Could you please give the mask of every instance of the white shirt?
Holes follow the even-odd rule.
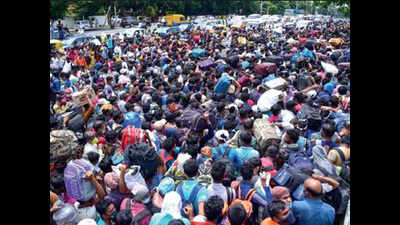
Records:
[[[71,64],[73,64],[71,62],[67,63],[69,62],[65,62],[65,63],[62,70],[63,73],[67,73],[67,74],[71,72],[71,68],[72,68]]]

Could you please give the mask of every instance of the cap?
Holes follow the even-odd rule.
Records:
[[[131,192],[134,196],[134,200],[139,201],[140,201],[144,200],[146,195],[149,191],[147,187],[142,184],[141,184],[137,182],[133,182],[133,184]]]
[[[317,94],[315,90],[309,90],[311,91],[307,92],[306,96],[307,94],[307,98],[315,98]]]
[[[226,130],[219,130],[215,133],[215,137],[219,140],[225,141],[226,142],[229,136],[229,132]]]
[[[154,124],[154,129],[158,131],[161,131],[163,127],[164,127],[167,122],[165,119],[161,119],[163,120],[156,121]]]

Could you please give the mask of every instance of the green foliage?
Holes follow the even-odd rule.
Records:
[[[238,14],[247,15],[255,13],[260,13],[260,1],[238,0],[204,0],[200,1],[196,0],[153,0],[149,1],[135,0],[50,0],[50,12],[51,18],[56,19],[68,16],[81,19],[93,15],[104,15],[110,6],[114,7],[115,3],[118,9],[123,15],[126,11],[136,16],[141,15],[152,16],[152,17],[164,15],[167,13],[176,13],[186,15],[217,15]],[[350,7],[350,0],[335,0],[313,1],[285,1],[272,0],[268,1],[263,1],[262,14],[283,14],[285,9],[292,8],[304,9],[308,13],[314,13],[316,8],[318,8],[318,12],[322,13],[327,12],[330,6],[339,6],[338,11],[344,15],[349,15]]]

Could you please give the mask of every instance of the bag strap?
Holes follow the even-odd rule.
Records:
[[[201,189],[203,186],[199,183],[197,183],[194,188],[193,188],[188,200],[192,203],[194,203],[196,197],[198,193]]]
[[[253,197],[256,193],[256,190],[253,188],[249,190],[245,197],[245,200],[251,201]]]
[[[184,200],[183,190],[182,185],[183,187],[183,183],[180,183],[177,188],[176,190],[179,195],[181,196],[182,200]]]
[[[126,211],[127,209],[130,213],[131,209],[131,201],[133,200],[129,199],[128,198],[126,205]]]
[[[132,218],[132,223],[130,223],[134,225],[138,224],[140,223],[138,222],[147,216],[151,214],[151,212],[147,209],[145,209]]]
[[[229,156],[229,155],[231,148],[229,146],[225,146],[227,147],[223,155],[223,158],[228,158]]]
[[[232,201],[233,199],[233,194],[230,188],[229,187],[225,187],[227,195],[227,203],[229,206]]]
[[[216,149],[220,157],[223,156],[221,149],[223,147],[220,146],[219,145]]]
[[[340,148],[335,148],[335,149],[338,153],[339,154],[342,161],[343,164],[346,160],[347,161],[343,152]]]

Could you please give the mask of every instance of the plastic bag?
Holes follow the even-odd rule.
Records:
[[[334,65],[321,61],[321,64],[323,68],[326,73],[333,73],[331,74],[335,75],[339,72],[338,68]]]

